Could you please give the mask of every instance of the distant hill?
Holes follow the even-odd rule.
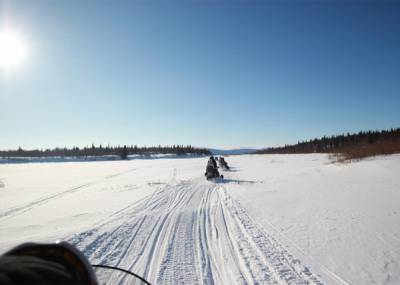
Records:
[[[238,155],[254,153],[254,152],[258,151],[257,149],[243,148],[239,149],[232,149],[228,150],[216,149],[209,149],[213,155]]]

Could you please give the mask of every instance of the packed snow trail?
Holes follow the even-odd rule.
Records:
[[[92,263],[116,266],[133,271],[155,284],[321,284],[318,278],[312,273],[270,236],[264,233],[261,227],[254,223],[241,206],[229,196],[223,183],[204,182],[203,179],[177,182],[161,186],[152,195],[113,214],[104,222],[96,225],[93,229],[74,236],[69,240],[82,250]],[[109,284],[129,282],[116,275],[104,275],[101,281]]]

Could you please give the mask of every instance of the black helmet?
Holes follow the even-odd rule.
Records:
[[[25,243],[14,248],[4,254],[0,258],[0,284],[76,284],[95,285],[99,284],[93,269],[86,257],[74,246],[66,242],[59,242],[50,244]]]

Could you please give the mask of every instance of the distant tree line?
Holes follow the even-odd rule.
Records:
[[[212,153],[206,148],[197,148],[190,145],[184,146],[185,145],[160,146],[145,147],[147,146],[139,147],[137,145],[125,146],[101,146],[103,145],[96,146],[93,144],[82,148],[77,147],[67,148],[68,147],[61,148],[57,147],[53,149],[44,149],[25,150],[20,147],[16,150],[10,150],[0,151],[0,157],[7,158],[14,157],[12,158],[27,157],[87,157],[104,156],[117,155],[124,159],[129,155],[140,155],[163,154],[173,154],[180,155],[187,154],[208,155]]]
[[[276,147],[264,149],[256,152],[260,154],[280,154],[303,153],[337,153],[342,151],[347,151],[356,147],[368,147],[372,145],[378,145],[382,147],[386,147],[390,146],[391,149],[400,149],[400,128],[392,129],[389,130],[375,131],[363,131],[351,134],[350,133],[332,136],[329,137],[325,136],[321,138],[316,138],[311,140],[298,142],[297,144],[291,145],[287,145],[280,147]]]

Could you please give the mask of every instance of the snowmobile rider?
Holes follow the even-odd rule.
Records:
[[[219,166],[224,169],[228,170],[230,169],[227,163],[223,157],[220,157],[218,161],[219,162]]]
[[[210,164],[211,163],[216,169],[217,167],[217,163],[214,157],[212,155],[209,159],[208,164]]]

